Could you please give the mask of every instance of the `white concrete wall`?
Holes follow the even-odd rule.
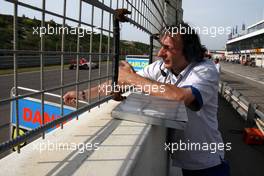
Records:
[[[152,126],[149,132],[149,135],[145,142],[146,142],[144,147],[142,149],[140,157],[136,163],[135,164],[135,169],[134,169],[132,174],[130,175],[137,176],[143,176],[150,175],[148,176],[156,175],[158,176],[163,175],[167,175],[167,154],[164,150],[164,146],[166,138],[166,129],[162,127],[154,126]]]
[[[142,175],[147,176],[165,176],[167,172],[167,155],[164,149],[164,145],[166,133],[166,129],[162,127],[152,126],[145,124],[112,119],[110,116],[112,110],[118,103],[110,100],[109,103],[102,104],[100,109],[96,108],[92,109],[90,113],[85,113],[80,116],[78,121],[74,119],[65,125],[63,130],[59,129],[47,134],[45,140],[39,139],[29,144],[21,149],[21,155],[15,152],[0,160],[0,167],[1,173],[5,173],[5,175],[72,175],[106,176],[125,175],[138,176]],[[77,150],[64,149],[63,147],[54,147],[57,149],[49,150],[47,149],[40,152],[39,146],[43,145],[47,146],[53,144],[62,144],[66,145],[75,144],[90,144],[94,145],[96,143],[100,144],[98,150],[86,150],[82,153]]]

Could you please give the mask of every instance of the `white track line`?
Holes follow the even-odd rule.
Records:
[[[225,69],[221,69],[225,72],[228,72],[235,75],[245,78],[258,83],[264,85],[264,82],[260,81],[258,81],[250,77],[239,74]]]

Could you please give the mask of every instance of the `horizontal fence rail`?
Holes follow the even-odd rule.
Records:
[[[65,115],[63,109],[64,107],[63,96],[70,87],[77,92],[81,91],[79,86],[84,85],[91,91],[92,83],[99,85],[106,81],[112,81],[112,84],[116,83],[118,78],[118,67],[120,52],[120,23],[125,22],[139,29],[150,36],[150,58],[152,58],[153,46],[153,36],[161,32],[162,28],[168,24],[164,18],[164,7],[167,1],[163,0],[79,0],[72,1],[68,0],[61,0],[62,13],[55,12],[50,9],[46,0],[39,1],[38,5],[17,0],[7,0],[5,1],[13,6],[11,10],[13,19],[11,48],[0,48],[0,69],[6,68],[12,64],[13,72],[13,97],[0,99],[0,107],[7,103],[15,103],[14,110],[16,118],[15,131],[17,137],[11,140],[5,141],[0,144],[0,154],[17,146],[18,154],[20,151],[20,144],[40,135],[45,139],[45,132],[50,129],[59,124],[63,129],[63,123],[75,116],[78,121],[78,115],[112,99],[112,95],[101,97],[99,92],[95,101],[91,99],[91,92],[88,92],[88,97],[85,105],[80,106],[78,95],[76,98],[76,110],[69,114]],[[34,96],[40,96],[41,108],[42,125],[19,136],[20,121],[19,123],[19,100]],[[53,25],[53,27],[74,27],[78,28],[85,27],[89,27],[90,35],[81,38],[78,31],[76,34],[70,35],[63,33],[59,35],[54,39],[50,39],[50,35],[44,34],[34,38],[35,43],[29,43],[30,47],[24,46],[29,35],[24,23],[34,23],[43,29],[49,25]],[[19,67],[39,66],[39,90],[24,94],[19,94]],[[53,91],[60,91],[60,114],[61,118],[45,123],[44,112],[45,95]],[[60,76],[59,85],[48,88],[45,83],[46,74],[44,67],[50,65],[56,65],[60,66]],[[80,58],[85,57],[89,63],[94,62],[98,64],[98,68],[95,73],[90,66],[85,79],[81,79],[80,70]],[[72,76],[75,77],[75,81],[66,84],[65,75],[65,65],[70,64],[73,59],[76,64],[76,70]],[[20,12],[21,9],[26,9],[37,14],[36,19],[22,18]],[[73,2],[77,2],[75,11],[79,12],[75,18],[69,14]],[[30,86],[22,89],[30,90]],[[96,74],[96,79],[93,75]]]
[[[77,58],[75,58],[78,53],[82,59],[82,57],[87,58],[91,56],[93,57],[93,62],[99,63],[99,56],[102,56],[102,60],[100,60],[104,62],[108,60],[108,56],[112,57],[115,55],[112,53],[99,53],[79,52],[80,53],[74,52],[70,52],[50,51],[45,52],[35,51],[28,51],[22,50],[16,51],[18,52],[11,50],[0,50],[0,53],[6,54],[2,56],[0,56],[0,69],[14,68],[13,67],[13,57],[11,54],[15,53],[15,52],[17,53],[18,63],[17,63],[19,68],[36,67],[40,65],[40,58],[39,54],[43,53],[45,58],[45,66],[53,66],[60,65],[61,63],[61,56],[59,55],[63,54],[64,56],[64,64],[70,64]]]

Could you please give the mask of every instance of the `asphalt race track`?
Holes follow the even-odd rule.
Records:
[[[10,103],[0,104],[0,142],[7,141],[10,137],[9,133],[10,129]],[[18,74],[18,86],[33,89],[40,90],[40,74],[39,70],[34,72],[27,72]],[[10,92],[14,84],[14,75],[13,74],[9,75],[0,75],[0,100],[5,99],[10,97]],[[61,79],[60,76],[60,69],[54,70],[44,71],[44,89],[54,88],[55,87],[60,86]],[[64,73],[64,84],[76,83],[76,70],[69,70],[65,66]],[[95,79],[101,77],[107,76],[107,63],[102,63],[99,76],[99,69],[91,69],[91,79]],[[89,80],[89,70],[79,70],[79,81]],[[88,88],[88,83],[84,83],[86,84],[80,85],[80,89]],[[64,89],[65,92],[69,90],[75,90],[75,86]],[[112,73],[112,69],[111,65],[108,65],[109,75]],[[55,91],[50,93],[56,94],[60,95],[60,90]],[[93,86],[99,83],[99,81],[95,81],[90,84]],[[28,92],[19,92],[20,95],[26,93],[30,93]],[[48,97],[45,95],[45,99],[49,101]],[[57,103],[59,103],[59,98],[57,98]],[[39,96],[33,98],[37,98],[40,99],[40,96]]]

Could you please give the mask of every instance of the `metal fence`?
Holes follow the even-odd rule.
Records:
[[[5,0],[12,5],[13,17],[13,49],[9,50],[0,50],[1,54],[10,53],[13,55],[13,88],[14,97],[3,99],[0,100],[0,106],[6,103],[15,102],[16,126],[16,138],[0,144],[0,153],[11,149],[16,146],[19,153],[20,151],[20,144],[42,134],[43,138],[45,137],[45,131],[59,124],[63,127],[63,123],[72,117],[77,116],[78,120],[78,115],[111,99],[112,95],[102,97],[98,94],[96,101],[92,101],[90,94],[86,106],[79,106],[78,96],[76,102],[76,111],[66,115],[63,112],[64,105],[62,98],[67,88],[74,86],[77,93],[80,89],[80,85],[85,84],[89,90],[92,86],[91,82],[97,82],[98,85],[107,80],[112,80],[112,86],[117,82],[118,76],[118,67],[120,51],[119,52],[120,42],[120,23],[126,22],[148,34],[150,38],[150,60],[152,60],[154,34],[158,33],[166,24],[164,17],[164,7],[168,1],[162,0],[76,0],[78,3],[78,8],[74,11],[78,11],[78,20],[67,15],[70,10],[69,4],[70,0],[61,0],[62,14],[47,9],[46,4],[46,0],[39,1],[39,5],[35,5],[22,0]],[[40,27],[46,27],[46,16],[52,16],[61,21],[60,27],[64,27],[72,23],[79,27],[85,26],[91,29],[89,37],[86,41],[82,41],[78,34],[74,35],[76,44],[76,50],[67,51],[65,47],[67,43],[67,35],[64,34],[60,35],[60,51],[50,51],[45,48],[45,42],[47,35],[40,35],[40,45],[38,50],[21,50],[18,45],[20,39],[18,32],[18,13],[19,7],[40,13]],[[20,95],[19,91],[18,76],[18,70],[19,56],[26,55],[39,55],[40,77],[40,89],[37,91]],[[42,126],[27,132],[23,135],[19,136],[19,100],[30,96],[40,96],[41,102]],[[50,88],[45,87],[44,79],[45,75],[44,67],[48,55],[57,55],[60,59],[60,85]],[[45,124],[44,111],[45,94],[54,91],[60,91],[61,118]],[[89,62],[93,61],[94,56],[97,56],[99,65],[98,74],[96,78],[91,77],[92,68],[89,68],[87,79],[80,80],[79,60],[81,55],[89,58]],[[70,55],[75,55],[77,66],[75,76],[75,81],[70,83],[65,83],[64,74],[65,59]],[[83,42],[89,42],[89,48],[79,50]],[[99,42],[94,40],[95,36],[95,30],[97,30],[99,37]],[[102,60],[106,60],[106,68],[102,68]],[[95,41],[100,46],[95,51]],[[91,18],[87,19],[83,18],[84,14],[88,15]],[[102,74],[102,69],[106,69],[106,74]]]

